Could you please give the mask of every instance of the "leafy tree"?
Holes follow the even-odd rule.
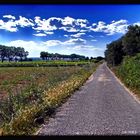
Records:
[[[46,57],[46,51],[45,53],[44,51],[40,53],[40,56],[44,61]]]
[[[63,54],[55,53],[56,54],[50,53],[43,51],[44,52],[40,52],[40,57],[44,60],[51,59],[52,60],[56,59],[54,60],[61,59],[70,58],[72,60],[85,60],[86,59],[85,56],[76,54],[67,55]]]
[[[89,57],[86,57],[85,60],[89,60]]]
[[[6,46],[2,45],[0,45],[0,56],[2,63],[4,61],[6,54]]]
[[[23,49],[25,48],[17,47],[18,48],[14,47],[10,47],[2,45],[0,45],[0,58],[2,62],[6,59],[10,60],[9,61],[9,62],[15,59],[16,61],[18,56],[22,62],[22,59],[26,59],[29,53],[28,52]]]
[[[128,32],[124,35],[122,42],[123,48],[123,50],[126,56],[127,55],[132,56],[139,52],[140,52],[140,26],[136,25],[134,26],[130,25],[128,28]]]
[[[95,59],[98,61],[100,61],[104,59],[103,57],[99,56]]]
[[[112,66],[120,64],[122,61],[124,55],[122,43],[122,38],[121,38],[117,40],[112,42],[113,43],[107,44],[107,50],[105,52],[105,58],[108,63],[114,65]]]
[[[8,58],[9,62],[12,60],[15,55],[15,51],[14,47],[5,47],[6,50],[5,57]]]
[[[90,56],[90,60],[93,60],[95,58],[91,57]]]
[[[107,44],[107,48],[105,52],[105,58],[108,64],[117,65],[121,63],[124,56],[133,56],[140,52],[140,26],[136,25],[135,26],[131,25],[129,27],[128,25],[128,30],[126,34],[119,39],[110,43],[111,44]]]
[[[24,48],[18,47],[17,48],[17,56],[20,57],[20,60],[21,62],[26,55]]]

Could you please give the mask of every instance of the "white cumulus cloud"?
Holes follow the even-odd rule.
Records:
[[[62,44],[62,42],[58,40],[49,40],[45,42],[42,43],[45,45],[50,47],[51,46],[63,45]]]
[[[84,19],[78,19],[75,21],[77,26],[78,24],[81,28],[86,27],[87,27],[88,22],[89,24],[88,20]]]
[[[85,33],[78,33],[76,34],[72,34],[71,37],[78,37],[78,38],[82,36],[83,35],[85,35]]]
[[[47,35],[43,33],[40,33],[36,34],[32,34],[35,36],[45,36]]]
[[[77,39],[70,39],[65,41],[55,40],[49,40],[45,42],[42,43],[45,44],[45,45],[50,47],[51,46],[60,46],[58,45],[64,46],[71,45],[82,44],[86,44],[86,40],[79,38],[75,38]]]
[[[90,29],[91,31],[98,32],[103,32],[107,34],[108,35],[114,35],[116,33],[120,33],[124,34],[127,30],[128,25],[128,21],[126,20],[120,19],[122,20],[117,21],[113,21],[109,24],[104,23],[106,22],[101,21],[97,22],[99,23],[97,24],[94,23]]]
[[[53,17],[48,19],[43,19],[41,20],[41,18],[37,16],[37,17],[35,17],[35,20],[34,20],[37,27],[33,27],[33,29],[38,31],[53,31],[53,30],[56,30],[57,28],[55,25],[52,26],[50,23],[51,20],[53,20],[53,19],[57,19],[57,18],[53,18]],[[59,19],[59,18],[58,19]]]
[[[66,16],[68,17],[66,17],[63,19],[61,19],[62,25],[73,25],[73,24],[75,20],[76,19]]]
[[[44,33],[50,35],[54,34],[54,32],[50,31],[44,31]]]
[[[140,26],[140,22],[137,22],[132,25],[136,25]]]
[[[61,27],[58,29],[61,29],[68,32],[76,32],[80,31],[80,30],[73,27]]]
[[[39,31],[53,31],[58,29],[63,30],[67,32],[79,32],[77,31],[86,32],[87,30],[88,29],[82,29],[83,28],[85,28],[87,25],[88,21],[85,19],[75,19],[71,17],[68,16],[63,18],[56,17],[52,17],[47,19],[41,19],[41,17],[37,16],[34,19],[34,20],[36,27],[33,27],[34,30]],[[82,28],[80,29],[79,28],[80,26]]]
[[[75,38],[77,39],[70,39],[62,43],[64,45],[69,45],[82,44],[86,44],[86,40],[79,38]]]
[[[69,16],[67,16],[63,18],[58,17],[42,18],[39,16],[35,16],[34,19],[32,19],[21,16],[20,15],[18,19],[17,20],[15,16],[8,14],[7,15],[3,15],[3,18],[8,18],[8,21],[5,22],[5,20],[0,19],[0,29],[6,30],[12,32],[16,32],[19,30],[19,26],[23,28],[27,27],[31,27],[36,33],[35,33],[32,35],[39,36],[45,36],[54,34],[56,30],[62,30],[69,33],[74,33],[70,35],[69,36],[73,37],[78,38],[85,34],[87,33],[85,32],[101,32],[106,34],[107,35],[113,35],[117,33],[121,33],[122,34],[126,33],[128,25],[129,25],[127,20],[123,19],[121,19],[117,21],[114,20],[109,23],[103,22],[105,21],[100,21],[96,23],[89,22],[87,19],[74,18]],[[140,22],[135,22],[134,24],[140,25]],[[63,35],[66,37],[68,37],[67,35]]]
[[[4,15],[3,18],[16,19],[15,16],[9,15]]]
[[[69,37],[69,35],[64,35],[65,37]]]
[[[40,56],[40,52],[42,51],[46,51],[47,50],[47,46],[40,42],[38,43],[34,41],[30,41],[20,40],[15,40],[10,42],[9,42],[6,44],[5,45],[18,47],[22,47],[27,51],[29,52],[29,56],[31,57]]]
[[[22,27],[34,26],[34,24],[32,20],[30,19],[24,18],[26,17],[19,16],[19,20],[17,20],[15,21],[16,25],[18,25]]]
[[[7,21],[9,22],[5,22],[2,20],[0,20],[0,29],[2,29],[12,32],[17,32],[18,30],[17,26],[16,28],[16,23],[12,20]]]
[[[91,45],[77,45],[79,46],[75,46],[71,49],[78,50],[84,50],[89,51],[102,50],[102,49],[96,47]]]
[[[17,32],[18,30],[18,26],[17,28],[18,25],[22,27],[33,26],[34,26],[33,21],[30,19],[24,18],[26,17],[19,16],[19,19],[17,20],[15,20],[15,17],[11,15],[5,15],[2,17],[10,19],[6,22],[5,22],[2,20],[0,20],[0,29],[2,29],[12,32]]]
[[[97,57],[98,56],[104,56],[104,50],[106,49],[102,48],[101,48],[90,45],[84,44],[86,45],[77,45],[69,47],[68,47],[65,49],[71,52],[71,53],[75,53],[87,56]]]

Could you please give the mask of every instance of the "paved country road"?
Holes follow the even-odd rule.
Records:
[[[140,135],[140,105],[116,79],[114,75],[110,72],[105,63],[101,64],[91,78],[77,91],[69,98],[67,102],[62,105],[57,111],[56,115],[43,125],[41,129],[39,130],[38,135]]]

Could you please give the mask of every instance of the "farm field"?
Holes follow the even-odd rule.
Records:
[[[11,93],[17,94],[21,94],[23,92],[31,92],[31,90],[35,90],[36,88],[44,90],[48,88],[50,88],[48,87],[54,85],[58,82],[64,80],[70,76],[74,73],[78,72],[79,69],[80,71],[80,67],[58,67],[60,68],[52,67],[47,68],[45,67],[16,67],[18,68],[11,67],[13,68],[10,67],[6,68],[1,68],[0,71],[0,98],[3,98],[7,96]]]
[[[91,62],[87,61],[72,61],[56,60],[51,60],[47,61],[32,61],[16,62],[8,62],[4,61],[3,64],[1,61],[0,63],[0,67],[41,67],[39,66],[47,67],[51,67],[55,66],[53,67],[60,66],[75,66],[79,65],[77,66],[82,66],[86,64],[88,64]]]
[[[98,64],[92,63],[88,63],[90,64],[85,64],[81,66],[54,67],[4,67],[0,68],[0,120],[1,128],[4,128],[5,132],[8,132],[8,134],[26,134],[30,133],[29,128],[36,125],[33,121],[38,112],[42,112],[48,108],[54,108],[60,105],[62,101],[70,95],[73,91],[80,87],[85,81],[95,70]],[[8,130],[9,127],[12,130]],[[48,98],[50,98],[49,100],[48,102]]]

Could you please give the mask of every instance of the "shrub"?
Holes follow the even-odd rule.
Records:
[[[135,92],[139,94],[140,94],[140,54],[136,54],[138,55],[132,57],[128,56],[125,57],[122,64],[114,69],[116,74],[119,76],[126,85],[127,86],[133,90],[137,91]]]

